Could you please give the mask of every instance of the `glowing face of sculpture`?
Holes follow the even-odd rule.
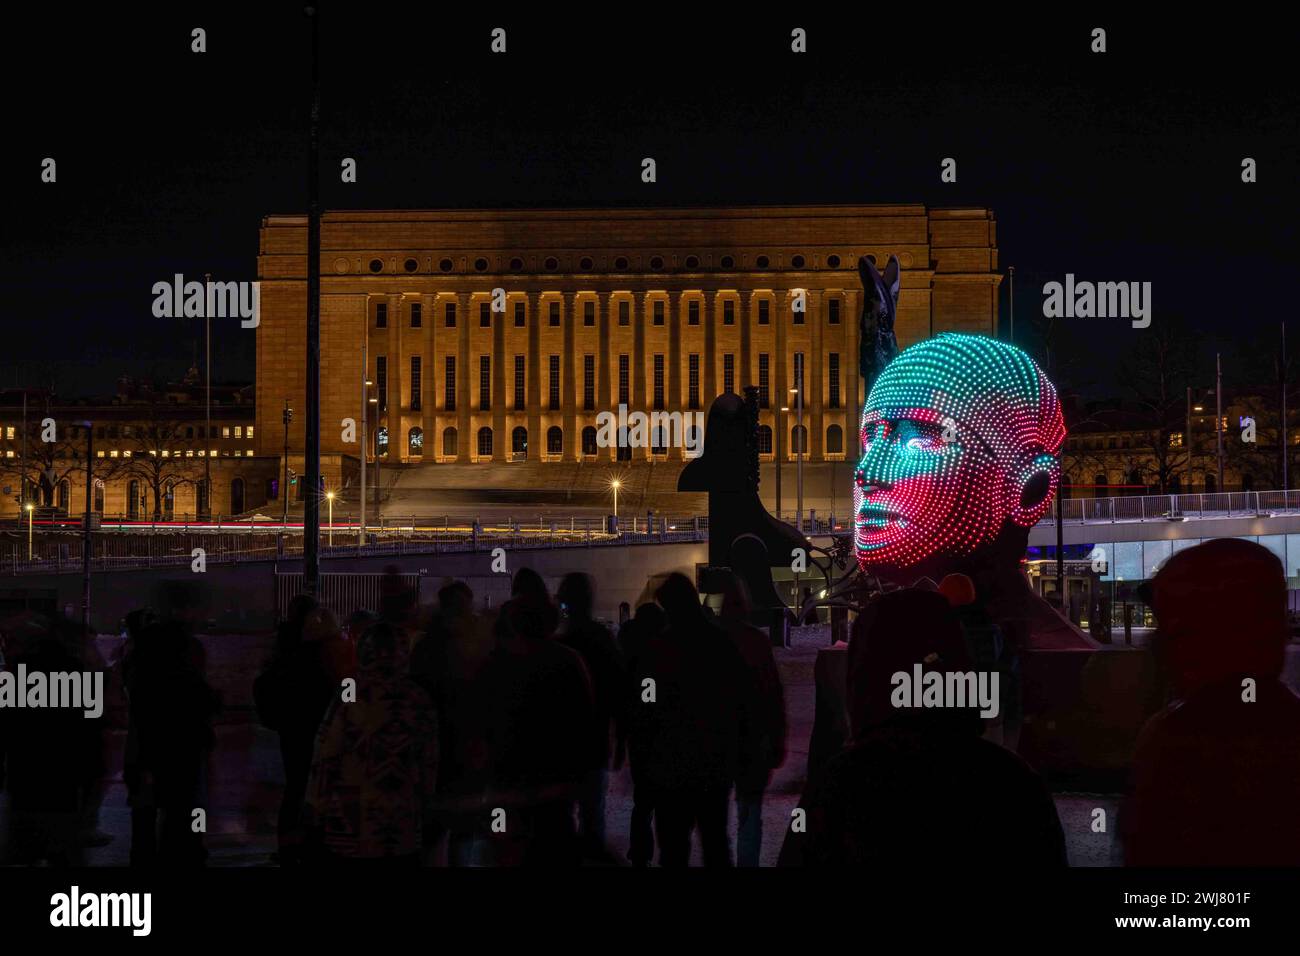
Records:
[[[996,538],[1007,518],[1028,527],[1046,512],[1060,477],[1056,455],[1066,435],[1055,390],[1033,361],[1021,350],[982,336],[945,334],[905,350],[887,367],[873,387],[862,415],[860,436],[863,452],[855,477],[855,545],[859,565],[908,566],[935,555],[964,556]]]

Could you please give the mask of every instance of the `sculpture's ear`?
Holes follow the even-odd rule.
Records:
[[[898,299],[901,281],[901,272],[897,255],[891,255],[883,276],[884,283],[895,305]]]
[[[859,274],[864,288],[868,295],[875,293],[881,281],[879,274],[876,270],[874,256],[861,256],[858,261]]]

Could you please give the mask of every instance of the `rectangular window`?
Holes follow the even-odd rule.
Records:
[[[480,304],[480,327],[491,327],[491,307],[489,302],[484,302]]]
[[[376,311],[375,315],[377,328],[387,328],[387,305],[381,303],[376,305]]]
[[[487,410],[491,408],[491,357],[483,354],[480,358],[479,405],[480,410]]]
[[[378,403],[378,410],[383,411],[387,409],[387,365],[386,356],[376,356],[376,388]],[[228,437],[223,431],[223,437]]]
[[[514,309],[514,323],[515,327],[524,327],[526,323],[526,315],[525,302],[515,302]]]
[[[519,410],[525,408],[525,372],[526,368],[524,355],[515,355],[514,360],[514,409]]]
[[[619,358],[618,400],[620,405],[629,405],[629,355],[620,353]]]
[[[583,386],[584,402],[583,406],[586,411],[594,411],[595,399],[595,355],[584,355],[584,381]]]
[[[804,387],[803,378],[803,360],[804,356],[802,352],[797,352],[793,354],[794,386],[795,388],[802,392]],[[808,396],[803,394],[803,403],[806,408],[808,405]]]
[[[618,324],[621,326],[628,326],[630,321],[630,301],[623,300],[618,303]]]
[[[595,302],[588,301],[584,303],[583,325],[586,327],[594,327],[595,323]]]
[[[548,405],[550,410],[558,410],[560,406],[560,355],[550,355],[549,361]]]
[[[552,301],[549,305],[549,325],[557,328],[560,324],[560,303]]]
[[[731,300],[724,301],[724,325],[735,325],[735,302]]]
[[[418,328],[422,327],[422,305],[419,303],[412,303],[410,307],[410,328]]]
[[[656,353],[653,358],[653,410],[664,410],[664,356]]]
[[[242,426],[234,426],[234,437],[239,438],[243,438],[243,431]]]
[[[770,309],[771,303],[767,300],[761,300],[759,303],[758,322],[761,326],[770,324]]]
[[[840,370],[838,353],[830,353],[828,357],[829,361],[829,408],[840,408]]]
[[[700,382],[700,355],[691,353],[688,358],[688,410],[698,410],[700,406],[699,386]]]
[[[831,298],[828,304],[828,324],[840,324],[840,315],[841,301],[837,298]]]
[[[653,324],[657,326],[664,325],[664,310],[665,303],[661,300],[656,300],[653,305]]]
[[[254,437],[254,426],[246,426],[246,437],[250,439]]]
[[[688,304],[688,324],[693,326],[700,325],[700,302],[693,300]]]
[[[760,353],[758,357],[759,363],[758,368],[759,384],[759,402],[760,408],[768,408],[770,404],[770,393],[769,389],[770,381],[770,359],[768,353]]]
[[[422,407],[421,393],[422,389],[422,358],[418,356],[412,356],[410,362],[410,409],[419,411]]]
[[[445,361],[444,388],[444,405],[446,411],[454,411],[456,407],[456,360],[454,356],[446,356]]]
[[[445,308],[445,327],[455,327],[457,323],[457,307],[455,302],[448,302]]]
[[[735,379],[734,354],[724,354],[724,382],[723,384],[724,392],[734,392]]]

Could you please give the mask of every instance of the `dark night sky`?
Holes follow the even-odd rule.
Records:
[[[1017,325],[1042,308],[1042,283],[1073,271],[1080,279],[1152,281],[1155,324],[1181,322],[1207,355],[1222,347],[1229,379],[1250,352],[1269,348],[1295,302],[1298,116],[1289,33],[1279,28],[1137,23],[1131,14],[1057,20],[995,8],[965,23],[914,8],[812,18],[789,12],[751,16],[745,25],[630,7],[568,13],[544,23],[501,14],[470,21],[413,19],[409,10],[373,4],[326,8],[322,26],[322,197],[325,209],[769,203],[905,202],[990,206],[997,216],[1002,265],[1016,265]],[[63,393],[107,392],[119,374],[177,378],[190,363],[197,321],[154,319],[150,287],[173,274],[253,279],[260,216],[306,210],[307,33],[300,7],[287,3],[279,12],[151,12],[139,21],[118,13],[98,21],[53,4],[11,23],[3,72],[9,110],[4,163],[4,342],[0,386],[39,381],[39,368],[56,364]],[[1116,359],[1143,333],[1122,320],[1076,319],[1070,327],[1085,373],[1107,390]],[[214,378],[252,380],[253,333],[214,322]],[[336,171],[343,155],[359,159],[359,183],[342,185]],[[1088,52],[1091,27],[1108,27],[1110,53]],[[48,154],[58,161],[58,184],[40,184],[40,160]],[[508,29],[509,54],[487,52],[493,26]],[[810,53],[789,53],[793,25],[809,30]],[[958,183],[941,184],[938,163],[948,155],[958,160]],[[189,53],[193,26],[207,27],[209,53]],[[1258,159],[1260,183],[1240,183],[1243,156]],[[643,156],[658,160],[658,184],[639,182]]]

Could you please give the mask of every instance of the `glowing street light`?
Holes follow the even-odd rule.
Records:
[[[611,481],[609,486],[613,493],[613,509],[615,521],[617,521],[618,511],[618,492],[621,486],[621,481],[616,478]]]
[[[326,497],[328,504],[328,510],[329,536],[328,538],[329,546],[332,547],[333,522],[332,513],[332,507],[335,496],[335,492],[331,490],[326,492]]]
[[[32,561],[33,555],[33,533],[34,503],[28,502],[25,506],[28,513],[29,521],[28,561]]]

